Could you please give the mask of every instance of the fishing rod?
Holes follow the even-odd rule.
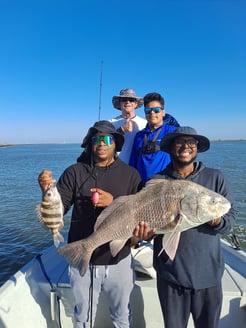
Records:
[[[103,65],[103,60],[101,60],[100,76],[100,80],[99,93],[99,106],[98,119],[100,122],[101,112],[101,101],[102,85],[102,81]]]

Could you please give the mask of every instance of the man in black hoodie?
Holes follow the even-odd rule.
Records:
[[[140,177],[137,171],[120,160],[117,156],[117,152],[121,151],[124,141],[124,136],[116,130],[109,121],[98,121],[88,131],[81,146],[84,150],[75,164],[67,168],[61,176],[57,184],[57,188],[61,196],[65,215],[73,205],[71,221],[68,237],[68,243],[88,237],[93,231],[96,220],[104,208],[108,206],[116,197],[133,194],[140,190],[142,186]],[[94,252],[85,275],[81,278],[78,269],[70,267],[70,279],[75,300],[74,315],[74,328],[91,327],[94,323],[99,295],[102,289],[106,292],[109,305],[110,316],[115,327],[126,328],[131,327],[131,313],[129,305],[130,295],[134,285],[134,271],[132,267],[132,260],[130,252],[131,241],[130,239],[116,256],[112,257],[108,243],[97,248]],[[47,178],[47,174],[43,171],[39,176],[39,181],[42,191],[46,190],[53,181],[51,177]],[[92,195],[95,191],[98,196],[96,203],[92,201]],[[93,287],[93,295],[89,292]]]

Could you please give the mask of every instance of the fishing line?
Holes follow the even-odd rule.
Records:
[[[45,277],[51,288],[52,289],[54,289],[55,288],[52,283],[49,277],[50,276],[48,276],[43,263],[41,258],[42,254],[38,254],[36,257],[36,258],[38,261],[42,272]]]
[[[94,279],[94,267],[93,263],[91,263],[90,268],[90,287],[89,294],[90,312],[90,328],[93,328],[92,324],[93,308],[93,303]],[[95,175],[95,188],[97,188],[98,182],[98,176],[96,168],[98,167],[94,166],[93,168],[92,175],[96,174]],[[95,222],[96,220],[96,206],[94,206],[93,213],[93,218]]]

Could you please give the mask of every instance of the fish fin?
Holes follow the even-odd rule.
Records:
[[[59,230],[62,229],[63,229],[64,225],[63,216],[61,218],[60,227],[59,225]]]
[[[126,196],[121,196],[117,198],[107,207],[106,207],[98,217],[96,222],[94,226],[94,231],[98,230],[98,229],[101,224],[105,219],[106,218],[114,211],[119,207],[130,199],[136,195],[128,195]]]
[[[45,225],[42,215],[41,210],[41,204],[40,204],[36,206],[36,211],[39,221],[41,225],[44,229],[48,230],[48,229]]]
[[[115,257],[124,246],[127,240],[114,240],[110,242],[109,245],[112,256]]]
[[[162,245],[163,247],[159,253],[158,255],[159,257],[164,250],[165,250],[166,253],[171,260],[173,260],[176,254],[176,253],[179,243],[181,233],[179,232],[172,232],[164,235],[162,241]]]
[[[61,242],[64,242],[64,237],[58,232],[53,236],[54,244],[57,248]]]
[[[43,220],[41,214],[41,204],[38,204],[35,209],[39,220],[42,224]]]
[[[92,252],[88,250],[87,249],[86,243],[83,241],[79,240],[65,245],[58,248],[57,250],[58,254],[64,257],[71,266],[77,268],[79,271],[81,276],[84,276],[85,273],[89,264],[90,259],[92,254]]]

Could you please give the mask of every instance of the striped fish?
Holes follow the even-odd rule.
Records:
[[[43,194],[42,201],[37,207],[37,211],[39,219],[44,228],[50,229],[52,233],[55,247],[59,247],[60,242],[64,242],[64,237],[58,232],[63,228],[64,224],[63,217],[63,206],[60,195],[55,185],[50,186]]]

